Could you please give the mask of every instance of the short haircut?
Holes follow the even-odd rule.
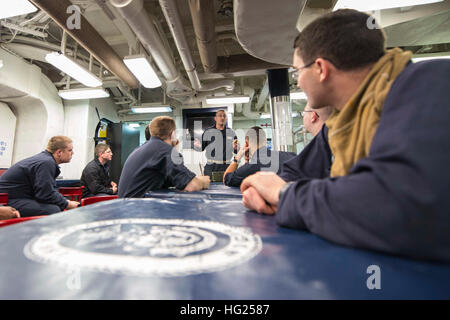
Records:
[[[150,124],[146,126],[145,131],[145,138],[147,141],[151,138],[150,129]]]
[[[218,110],[217,110],[215,114],[216,117],[220,112],[223,112],[226,116],[226,110],[222,109]]]
[[[63,150],[67,148],[70,143],[72,143],[72,139],[66,136],[54,136],[53,138],[52,136],[48,142],[46,149],[47,151],[53,154],[54,153],[59,149]]]
[[[245,139],[249,141],[249,144],[255,145],[258,147],[265,146],[267,142],[266,139],[266,135],[264,131],[261,127],[257,126],[253,126],[255,127],[252,127],[247,131],[245,135]]]
[[[170,137],[172,133],[175,129],[176,127],[175,122],[171,117],[167,116],[158,116],[153,119],[149,124],[150,128],[150,132],[151,136],[159,137],[160,139],[164,140]]]
[[[294,49],[298,49],[300,56],[305,64],[309,63],[320,57],[330,61],[337,68],[343,70],[348,70],[357,69],[379,60],[385,53],[385,37],[383,31],[377,28],[369,28],[368,21],[373,18],[364,13],[350,9],[343,9],[328,13],[318,18],[306,26],[303,30],[296,38],[294,44]]]
[[[111,147],[107,144],[103,143],[99,143],[95,148],[94,154],[97,159],[99,157],[101,153],[105,152],[106,150],[110,148]]]

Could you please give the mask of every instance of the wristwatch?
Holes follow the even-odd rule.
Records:
[[[290,186],[294,183],[294,181],[290,181],[292,182],[289,182],[283,185],[279,192],[279,201],[280,201],[282,196],[286,191],[289,187]]]
[[[236,158],[236,156],[233,157],[233,162],[239,163],[239,162]]]

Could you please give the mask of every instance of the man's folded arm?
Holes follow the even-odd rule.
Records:
[[[36,169],[33,188],[35,196],[35,200],[44,203],[54,204],[60,207],[61,210],[64,210],[67,206],[68,202],[58,191],[55,185],[55,169],[50,164],[46,163],[41,163]]]
[[[93,195],[102,193],[107,194],[113,194],[113,192],[112,188],[108,188],[100,183],[99,184],[100,178],[97,172],[93,171],[92,172],[84,177],[87,185],[89,189],[90,193],[95,194]]]

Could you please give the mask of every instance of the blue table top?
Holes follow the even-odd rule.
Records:
[[[310,233],[282,228],[276,225],[274,218],[246,211],[241,202],[233,199],[221,201],[197,198],[167,199],[150,198],[146,199],[121,199],[90,205],[43,218],[6,227],[0,229],[0,299],[450,299],[450,265],[418,261],[335,245]],[[369,290],[367,286],[368,275],[367,268],[372,265],[379,266],[381,290]]]
[[[153,191],[145,194],[145,197],[160,198],[196,198],[203,199],[216,200],[235,199],[240,201],[242,199],[242,195],[240,189],[236,187],[230,187],[226,186],[222,183],[211,183],[209,189],[196,192],[192,192],[188,193],[174,189]]]

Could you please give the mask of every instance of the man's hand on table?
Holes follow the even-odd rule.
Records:
[[[279,200],[279,193],[281,189],[286,183],[286,182],[273,172],[259,172],[244,179],[241,185],[241,190],[243,197],[243,204],[246,208],[259,212],[257,213],[274,214],[276,213]]]

